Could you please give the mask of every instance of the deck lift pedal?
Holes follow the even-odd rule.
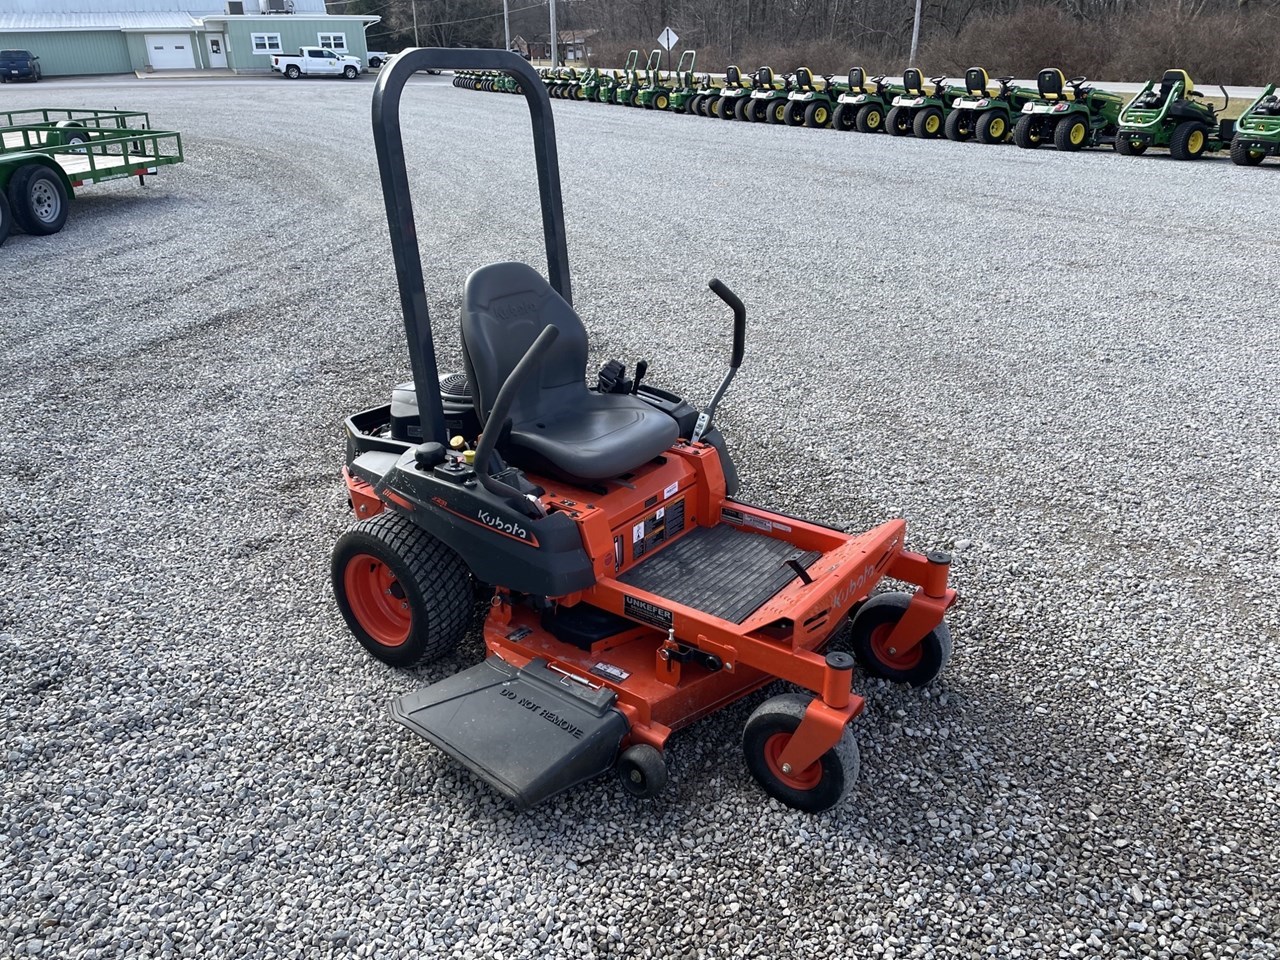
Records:
[[[633,795],[655,796],[668,779],[663,750],[671,734],[781,678],[808,692],[776,695],[753,711],[743,735],[746,764],[767,792],[792,807],[816,812],[841,801],[856,778],[859,758],[849,725],[865,704],[851,689],[855,659],[869,673],[920,686],[939,676],[952,650],[944,613],[955,601],[946,553],[909,553],[902,519],[856,535],[736,501],[737,474],[713,415],[745,353],[746,311],[739,299],[717,279],[709,285],[734,313],[734,345],[729,372],[705,411],[647,383],[644,360],[629,378],[622,363],[610,362],[591,388],[586,384],[587,334],[573,308],[553,118],[545,87],[521,57],[503,51],[411,49],[382,69],[373,98],[373,127],[414,380],[395,389],[393,402],[347,419],[345,480],[357,521],[333,548],[332,573],[336,600],[353,634],[376,657],[397,667],[423,663],[451,651],[470,629],[477,588],[491,597],[483,629],[486,660],[394,702],[393,716],[480,776],[520,807],[528,807],[613,768]],[[407,79],[418,71],[465,68],[506,71],[517,80],[530,109],[549,281],[523,263],[499,263],[479,268],[465,282],[460,327],[466,375],[438,376],[400,123],[400,97]],[[917,586],[913,593],[870,593],[885,576]],[[837,635],[847,635],[853,653],[827,649]]]

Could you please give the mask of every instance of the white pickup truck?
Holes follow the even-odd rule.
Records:
[[[271,69],[289,79],[296,79],[302,76],[342,76],[348,79],[357,79],[363,68],[359,58],[337,53],[331,50],[315,47],[301,47],[297,55],[273,54]]]

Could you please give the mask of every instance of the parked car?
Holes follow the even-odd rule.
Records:
[[[352,80],[357,79],[362,70],[362,61],[357,57],[336,53],[331,50],[320,48],[302,47],[297,55],[273,55],[271,69],[289,79],[296,79],[302,76],[342,76]]]
[[[38,62],[40,58],[27,50],[13,49],[0,50],[0,82],[6,82],[19,80],[40,81],[42,73]]]

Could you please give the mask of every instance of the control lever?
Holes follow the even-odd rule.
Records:
[[[642,379],[647,373],[648,365],[646,360],[638,360],[635,369],[635,373],[632,388],[633,394],[638,392]]]
[[[498,438],[508,430],[510,408],[522,383],[537,367],[542,356],[551,346],[559,335],[559,329],[549,324],[543,329],[505,380],[490,411],[475,452],[475,464],[477,477],[486,490],[498,497],[514,501],[513,506],[532,519],[538,519],[544,515],[541,504],[526,496],[522,492],[491,475],[489,471]]]
[[[730,385],[742,361],[745,348],[745,336],[746,310],[741,300],[718,278],[713,278],[709,283],[709,289],[734,311],[734,341],[730,367],[707,408],[699,414],[693,434],[689,440],[693,443],[698,443],[710,427],[716,408]]]

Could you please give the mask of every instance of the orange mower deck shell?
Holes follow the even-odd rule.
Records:
[[[635,621],[635,627],[582,649],[553,637],[530,607],[514,604],[504,590],[497,590],[483,628],[487,652],[519,668],[538,658],[582,681],[613,690],[630,725],[628,741],[663,748],[670,734],[780,678],[812,691],[816,696],[778,760],[802,772],[838,741],[844,726],[862,711],[865,700],[852,692],[852,670],[833,668],[821,652],[850,615],[886,575],[919,587],[901,621],[877,641],[903,659],[940,623],[957,596],[947,585],[948,566],[904,549],[905,521],[894,519],[857,536],[727,499],[719,458],[713,446],[680,442],[658,461],[607,485],[606,493],[583,489],[553,478],[529,476],[546,491],[540,499],[548,513],[563,512],[574,520],[597,573],[592,588],[549,600],[558,607],[585,603]],[[621,582],[618,578],[697,528],[729,523],[741,530],[822,554],[808,569],[809,583],[797,576],[739,624]],[[626,549],[639,528],[676,504],[684,505],[684,530],[635,559],[628,559]],[[362,519],[385,507],[410,512],[415,505],[391,491],[385,503],[368,483],[343,470],[354,510]],[[683,646],[720,658],[724,668],[715,671],[671,656]],[[634,620],[635,610],[658,610],[667,628]],[[594,669],[603,664],[626,679],[614,680]]]

